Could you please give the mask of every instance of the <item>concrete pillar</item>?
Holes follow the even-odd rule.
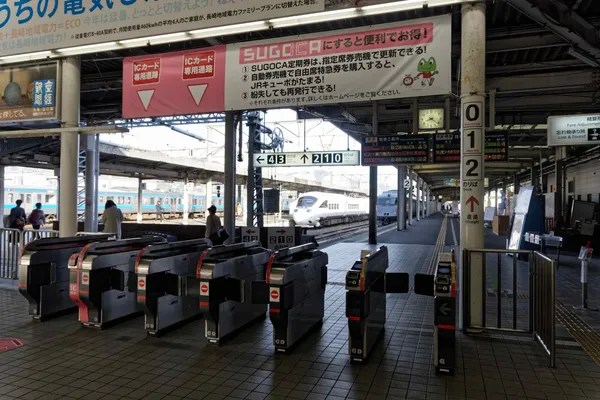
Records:
[[[406,229],[406,191],[404,187],[404,181],[406,178],[406,166],[400,166],[397,168],[398,172],[397,178],[398,184],[398,197],[397,220],[397,230],[401,231]]]
[[[143,219],[143,182],[142,177],[138,178],[138,186],[137,207],[137,223],[142,223]]]
[[[496,110],[495,112],[496,107],[495,102],[496,104],[496,89],[490,89],[489,94],[489,129],[491,130],[495,130],[495,126],[496,124],[495,120],[496,114]]]
[[[230,244],[235,242],[235,204],[236,165],[236,134],[234,118],[234,112],[228,110],[225,115],[225,154],[224,175],[225,179],[224,186],[224,219],[223,226],[230,236],[225,243]],[[243,123],[240,114],[238,119],[240,124]]]
[[[501,211],[500,215],[506,215],[507,203],[506,181],[506,180],[507,179],[503,180],[501,186],[500,199],[500,203],[503,204],[503,208]]]
[[[515,172],[514,177],[514,195],[516,195],[519,193],[520,185],[520,180],[517,172],[516,174]]]
[[[204,208],[205,213],[205,217],[208,217],[209,214],[208,209],[212,204],[212,180],[211,182],[210,180],[206,182],[205,193],[205,210]]]
[[[56,220],[60,220],[60,172],[60,168],[58,168],[54,170],[54,171],[56,182]]]
[[[75,131],[61,133],[60,160],[60,212],[59,237],[75,236],[77,230],[77,197],[79,145],[79,133]],[[61,100],[62,128],[79,128],[80,81],[80,59],[76,57],[70,57],[62,60],[62,89]]]
[[[84,232],[98,232],[98,172],[99,170],[97,165],[98,157],[97,153],[98,151],[98,135],[85,135],[84,139],[85,147],[85,155],[86,159],[85,163],[85,202],[84,225]]]
[[[236,204],[236,208],[237,210],[237,205],[238,203],[243,205],[243,185],[237,185],[237,193]]]
[[[555,180],[554,184],[555,188],[555,193],[554,197],[555,201],[554,208],[554,218],[555,226],[563,226],[563,194],[565,189],[563,185],[563,166],[562,153],[563,149],[561,147],[557,147],[555,157]]]
[[[485,2],[462,4],[461,45],[461,85],[461,129],[462,133],[461,156],[461,176],[460,199],[461,203],[460,224],[460,243],[463,249],[484,248],[483,208],[484,204],[484,179],[485,173],[484,162],[485,92],[486,16]],[[470,261],[469,303],[468,326],[483,326],[482,306],[483,302],[481,290],[483,279],[482,269],[483,264],[481,254],[473,254]],[[464,320],[459,317],[459,324]],[[462,302],[459,311],[462,313]],[[463,183],[469,182],[468,187]],[[463,274],[458,272],[459,278]]]
[[[188,178],[186,177],[184,180],[183,197],[182,204],[183,208],[182,212],[183,216],[183,224],[186,225],[189,223],[190,203],[190,190],[189,185],[190,183]]]
[[[410,168],[408,171],[408,177],[410,184],[408,191],[408,198],[409,205],[408,207],[409,211],[408,222],[409,220],[409,225],[413,225],[413,220],[414,202],[413,197],[414,191],[413,187],[414,177],[414,173]]]
[[[418,116],[419,115],[418,110],[418,101],[415,97],[414,101],[413,99],[412,110],[413,117],[412,124],[413,122],[412,131],[413,134],[417,134],[419,129],[418,130],[419,125]]]
[[[254,174],[253,162],[254,150],[254,144],[253,142],[254,136],[252,132],[249,132],[248,147],[248,155],[247,159],[248,165],[247,170],[246,205],[245,213],[246,219],[246,226],[250,227],[254,225],[254,199],[255,195]]]
[[[5,168],[4,166],[0,166],[0,211],[1,215],[0,220],[0,227],[3,228],[8,228],[4,226],[4,216],[5,194]]]
[[[369,244],[377,244],[377,214],[376,210],[377,206],[377,167],[372,165],[369,169],[369,221],[368,238]],[[373,125],[372,135],[377,137],[378,131],[378,107],[377,102],[373,102],[372,107],[372,127]]]
[[[424,180],[422,180],[422,188],[421,192],[422,200],[422,216],[424,219],[427,215],[426,214],[426,198],[427,200],[426,193],[426,184]]]
[[[422,203],[421,196],[421,180],[417,175],[416,182],[416,220],[420,222],[421,216],[421,201]]]

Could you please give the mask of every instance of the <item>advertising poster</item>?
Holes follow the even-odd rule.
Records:
[[[324,0],[178,0],[163,1],[121,0],[42,0],[32,1],[0,1],[0,28],[3,38],[0,44],[0,57],[16,54],[20,54],[123,40],[250,22],[322,11],[325,9]]]
[[[57,120],[57,78],[58,64],[55,62],[50,64],[27,67],[5,68],[0,70],[0,92],[2,96],[0,100],[0,123],[19,122],[43,120]]]
[[[227,110],[242,110],[262,108],[275,108],[334,103],[342,103],[447,94],[451,91],[451,17],[447,15],[436,17],[348,30],[298,36],[294,39],[286,38],[228,45],[226,65],[227,74],[225,103]]]

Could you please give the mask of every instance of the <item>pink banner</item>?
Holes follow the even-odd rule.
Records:
[[[218,46],[209,48],[183,51],[156,55],[133,57],[126,58],[123,62],[123,118],[137,118],[178,115],[214,112],[219,112],[225,110],[224,99],[225,71],[225,46]]]
[[[364,50],[372,50],[390,48],[397,48],[403,46],[423,45],[432,42],[434,35],[434,24],[427,22],[413,25],[343,34],[318,38],[242,47],[239,54],[239,64],[261,63],[265,62],[342,53]]]

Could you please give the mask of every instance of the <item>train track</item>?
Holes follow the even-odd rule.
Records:
[[[307,234],[314,235],[319,245],[322,245],[337,241],[359,234],[364,233],[368,231],[368,221],[361,222],[352,224],[336,226],[329,228],[311,230],[307,231]],[[396,224],[390,224],[389,228],[378,227],[378,234],[384,233],[395,228]]]

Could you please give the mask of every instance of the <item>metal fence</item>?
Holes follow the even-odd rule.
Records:
[[[496,249],[479,249],[471,250],[465,249],[463,253],[463,325],[465,332],[474,331],[498,331],[533,334],[535,340],[539,341],[550,357],[550,366],[555,367],[555,280],[556,262],[539,252]],[[481,300],[481,324],[472,324],[471,319],[471,294],[477,295]],[[471,283],[473,268],[472,263],[475,256],[481,263],[481,290],[472,290]],[[527,257],[528,262],[519,262],[519,257]],[[496,297],[495,304],[487,299],[491,296]],[[519,318],[526,314],[527,318]]]
[[[25,229],[21,231],[17,229],[0,228],[0,278],[9,279],[18,279],[17,273],[20,255],[23,248],[32,241],[43,238],[50,237],[58,237],[58,231],[52,230],[39,230]]]

